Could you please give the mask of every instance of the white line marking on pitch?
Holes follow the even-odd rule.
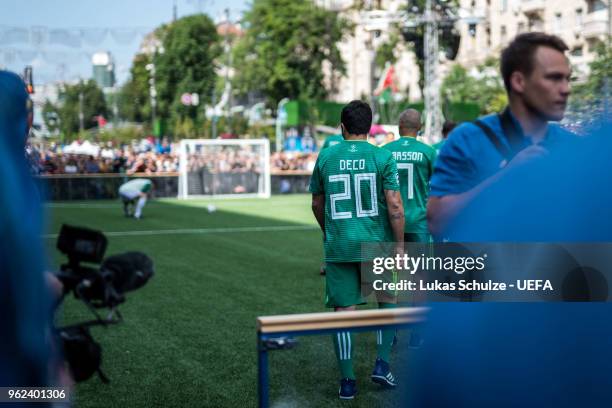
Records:
[[[97,208],[121,208],[121,204],[118,200],[116,203],[46,203],[44,207],[51,208],[76,208],[80,209]],[[194,205],[188,204],[176,204],[171,201],[159,201],[157,203],[181,206],[191,208],[206,209],[206,206],[210,204],[216,205],[221,211],[226,207],[235,207],[252,206],[254,202],[218,202],[212,201]],[[294,203],[296,201],[290,200],[286,201],[279,201],[264,203],[267,206],[286,206]],[[155,205],[155,202],[149,203]]]
[[[46,203],[44,207],[51,208],[120,208],[120,203],[118,202],[113,204],[109,204],[79,203]]]
[[[168,235],[177,234],[203,234],[226,233],[255,232],[268,232],[291,231],[316,230],[320,227],[314,226],[263,226],[259,227],[247,227],[225,228],[211,228],[189,229],[178,229],[156,230],[126,231],[104,232],[105,235],[109,237],[136,236]],[[46,234],[41,237],[47,239],[56,239],[59,234]]]

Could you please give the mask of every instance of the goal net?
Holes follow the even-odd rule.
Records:
[[[179,198],[214,197],[270,197],[270,170],[269,141],[265,139],[246,139],[212,140],[203,139],[193,140],[181,140],[180,149]]]

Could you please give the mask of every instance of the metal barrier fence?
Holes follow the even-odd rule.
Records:
[[[158,198],[165,197],[178,197],[178,173],[168,173],[157,175],[137,174],[130,176],[123,174],[80,174],[44,175],[37,178],[46,199],[52,201],[86,200],[99,199],[114,199],[118,197],[118,187],[131,178],[143,177],[151,179],[154,185],[153,196]],[[287,172],[273,172],[271,176],[271,194],[307,193],[311,173],[298,171],[289,171]]]
[[[285,194],[308,193],[311,174],[310,172],[302,171],[273,171],[271,174],[271,194]]]
[[[95,174],[73,175],[56,175],[42,176],[38,177],[41,188],[46,199],[50,201],[79,200],[104,199],[114,199],[118,197],[118,190],[120,185],[132,178],[144,177],[151,179],[154,185],[153,194],[154,197],[176,197],[178,192],[178,173],[169,173],[162,175],[156,175],[136,174],[132,176],[128,176],[124,174]]]

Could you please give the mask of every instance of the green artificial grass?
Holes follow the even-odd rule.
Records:
[[[183,201],[168,199],[148,202],[141,220],[124,218],[120,202],[114,201],[53,203],[47,206],[49,225],[45,241],[52,264],[57,268],[64,259],[54,248],[56,235],[62,223],[98,229],[108,233],[109,245],[107,255],[133,250],[143,251],[154,259],[156,275],[144,288],[128,294],[126,303],[119,307],[126,321],[113,327],[93,329],[93,336],[103,347],[103,370],[112,382],[106,386],[96,376],[76,386],[76,407],[251,407],[257,405],[256,316],[327,311],[323,306],[324,280],[318,273],[322,257],[321,234],[311,213],[309,195],[292,195],[261,199],[238,199],[218,201]],[[330,335],[298,337],[298,347],[292,350],[269,352],[270,403],[272,407],[362,407],[399,406],[401,391],[381,391],[369,378],[375,356],[375,338],[373,333],[357,334],[355,369],[358,377],[359,393],[354,401],[342,402],[337,399],[338,373]],[[66,324],[92,318],[84,305],[70,297],[61,308],[59,320]],[[395,351],[392,367],[399,380],[406,383],[410,377],[403,369],[410,357]],[[406,348],[408,335],[401,331],[399,349]],[[206,206],[212,203],[218,209],[210,214]]]

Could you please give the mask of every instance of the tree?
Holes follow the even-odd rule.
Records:
[[[441,89],[441,95],[443,99],[449,102],[470,103],[477,103],[482,114],[500,111],[507,103],[506,95],[498,69],[499,64],[499,60],[491,57],[469,74],[465,68],[458,64],[453,65],[443,82]]]
[[[135,56],[132,66],[130,78],[121,90],[119,101],[121,117],[130,121],[141,122],[149,122],[152,116],[152,110],[150,92],[151,70],[147,70],[147,66],[154,66],[155,71],[156,109],[156,117],[169,123],[176,134],[182,136],[194,136],[203,123],[203,105],[210,102],[216,78],[216,59],[222,54],[216,27],[209,16],[199,14],[182,18],[170,24],[159,26],[150,36],[151,42],[158,42],[159,46],[151,53],[142,53]],[[181,103],[181,97],[183,93],[198,94],[200,102],[198,106],[186,106]]]
[[[84,129],[90,129],[98,126],[97,117],[100,115],[107,116],[108,112],[103,92],[93,80],[72,85],[65,85],[60,91],[58,97],[58,103],[54,105],[47,101],[43,110],[45,123],[51,129],[59,129],[67,139],[71,139],[79,130],[80,95],[82,95],[82,103],[83,121]]]
[[[151,56],[142,53],[135,56],[130,72],[130,77],[120,90],[118,101],[118,110],[121,118],[133,122],[143,122],[149,120],[151,113],[151,109],[149,89],[149,74],[145,66],[151,62]]]
[[[195,122],[202,113],[202,104],[210,102],[216,78],[216,67],[215,60],[222,53],[216,28],[209,16],[199,14],[181,18],[169,25],[162,33],[163,52],[156,53],[153,57],[153,61],[156,71],[156,82],[158,106],[157,113],[161,118],[170,119],[175,126],[189,118],[189,123]],[[183,93],[197,93],[201,101],[199,106],[186,106],[181,103],[181,97]]]
[[[337,45],[349,27],[349,23],[338,17],[336,13],[315,5],[312,0],[297,1],[291,0],[254,0],[252,7],[245,15],[244,22],[247,30],[234,49],[234,66],[237,70],[234,80],[235,88],[244,95],[252,91],[260,91],[274,107],[283,98],[312,100],[325,98],[330,90],[324,87],[325,64],[329,64],[332,81],[335,75],[345,73],[345,67]]]
[[[589,73],[587,78],[584,82],[573,85],[570,101],[569,113],[577,120],[585,120],[590,121],[595,115],[603,113],[607,97],[608,108],[612,107],[612,65],[612,47],[607,43],[601,42],[596,45],[595,52],[595,58],[589,64]]]
[[[387,63],[395,64],[398,58],[397,59],[396,51],[398,47],[399,39],[399,34],[396,26],[391,28],[391,32],[387,41],[379,45],[376,51],[375,60],[375,65],[380,69],[384,69]]]
[[[45,125],[50,132],[54,132],[59,131],[60,127],[59,118],[57,111],[57,107],[52,103],[48,99],[43,103],[42,114]]]

